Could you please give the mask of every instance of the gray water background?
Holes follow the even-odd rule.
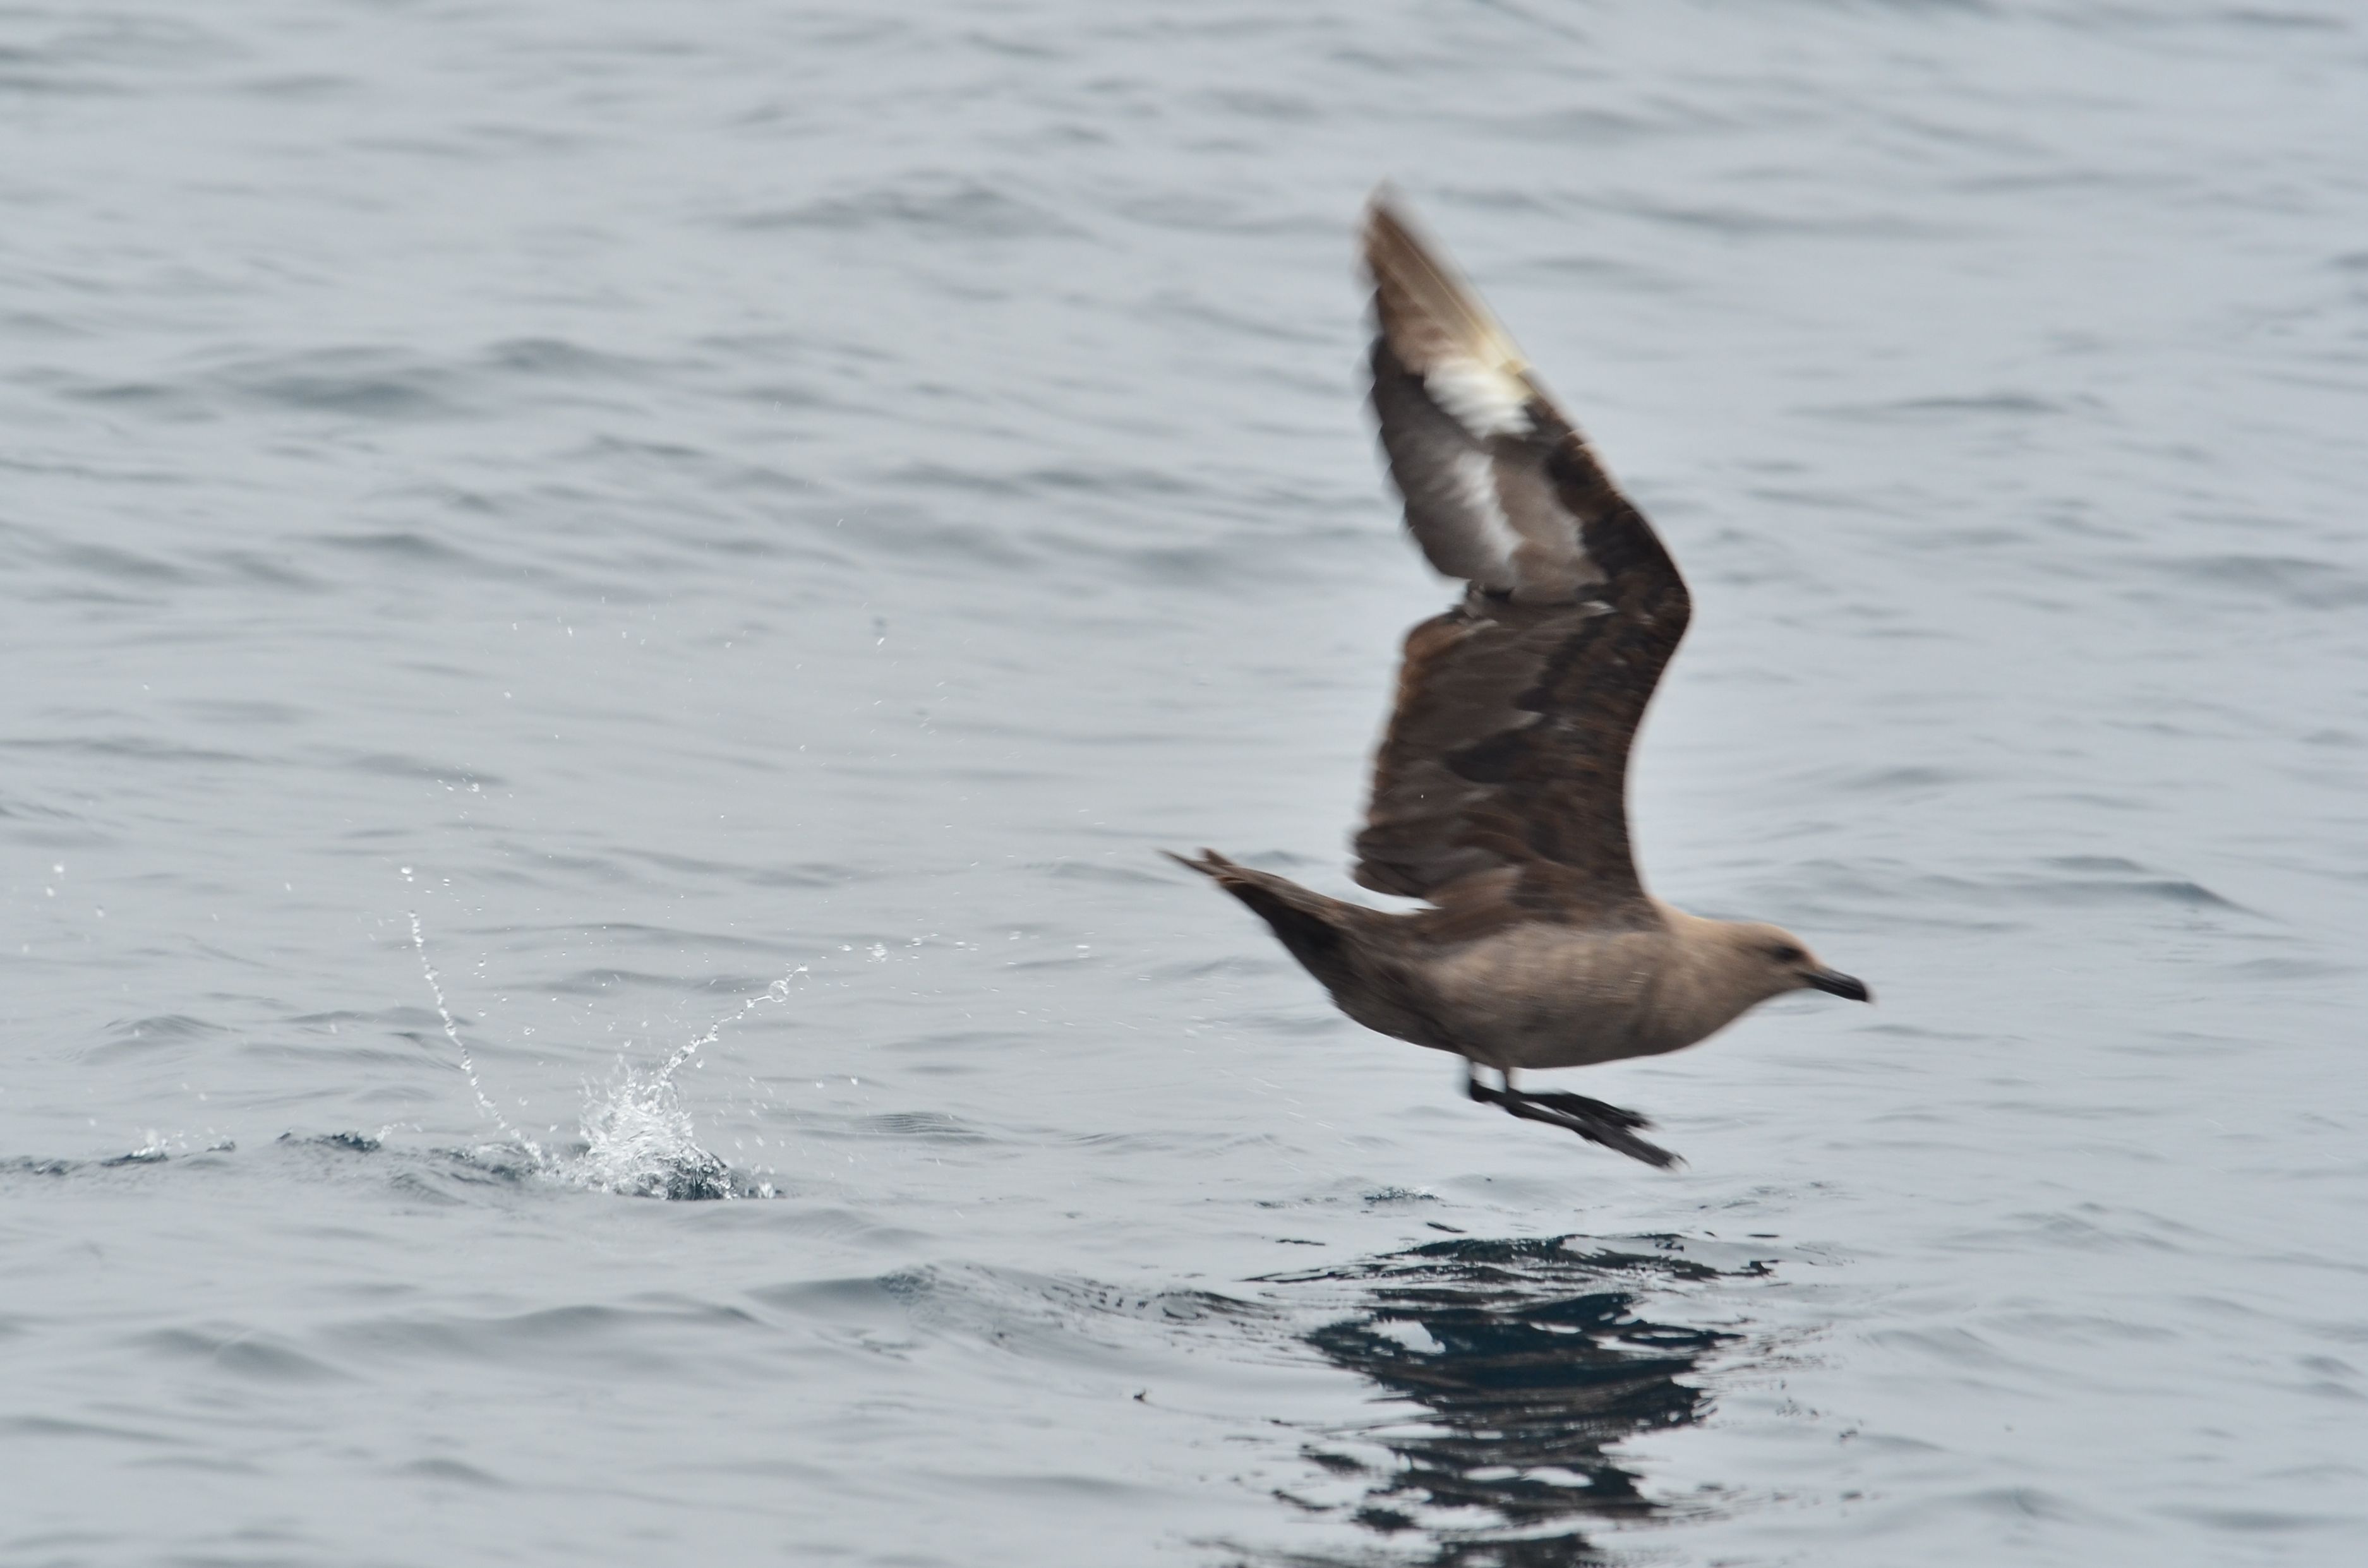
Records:
[[[2367,850],[2368,15],[2331,3],[816,6],[226,0],[204,6],[0,8],[0,1560],[14,1564],[899,1563],[2329,1563],[2368,1557],[2368,1197],[2359,1014]],[[1699,608],[1638,758],[1636,830],[1656,891],[1692,909],[1782,920],[1878,989],[1877,1009],[1797,998],[1691,1052],[1563,1080],[1655,1115],[1691,1168],[1663,1176],[1461,1101],[1452,1062],[1355,1029],[1242,913],[1153,855],[1206,842],[1337,892],[1401,631],[1448,600],[1401,539],[1360,408],[1356,210],[1391,176],[1460,255],[1689,571]]]

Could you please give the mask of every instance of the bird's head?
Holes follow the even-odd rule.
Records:
[[[1870,1002],[1873,994],[1862,981],[1824,965],[1797,937],[1773,925],[1739,923],[1728,926],[1725,933],[1741,966],[1757,973],[1762,983],[1764,995],[1771,997],[1797,990],[1815,989],[1852,1001]]]

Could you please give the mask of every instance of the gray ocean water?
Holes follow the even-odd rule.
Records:
[[[2362,1069],[2368,829],[2368,13],[2330,0],[1212,6],[632,6],[606,0],[0,7],[0,1562],[14,1564],[843,1563],[874,1565],[2328,1564],[2368,1559],[2368,1075]],[[1361,415],[1358,206],[1389,176],[1458,253],[1689,571],[1698,609],[1638,758],[1636,831],[1657,892],[1696,911],[1783,921],[1881,998],[1778,1004],[1697,1051],[1559,1082],[1652,1113],[1691,1167],[1665,1176],[1461,1100],[1455,1064],[1347,1024],[1252,920],[1154,855],[1208,843],[1338,893],[1401,631],[1450,601],[1405,542]]]

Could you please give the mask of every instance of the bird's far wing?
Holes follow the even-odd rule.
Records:
[[[1463,606],[1417,627],[1407,637],[1395,710],[1380,753],[1355,877],[1366,888],[1452,903],[1456,888],[1489,887],[1534,915],[1597,918],[1646,903],[1629,846],[1623,792],[1629,748],[1659,676],[1687,628],[1691,604],[1680,575],[1648,523],[1617,489],[1480,301],[1383,195],[1375,197],[1364,237],[1379,328],[1372,353],[1374,413],[1411,529],[1434,566],[1472,585]]]

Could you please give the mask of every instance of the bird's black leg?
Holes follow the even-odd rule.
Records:
[[[1683,1164],[1676,1154],[1636,1136],[1634,1130],[1652,1125],[1646,1117],[1588,1097],[1568,1093],[1527,1094],[1513,1087],[1513,1072],[1505,1071],[1505,1088],[1491,1088],[1481,1081],[1476,1066],[1467,1061],[1466,1095],[1475,1101],[1496,1105],[1514,1116],[1556,1126],[1660,1169]]]

